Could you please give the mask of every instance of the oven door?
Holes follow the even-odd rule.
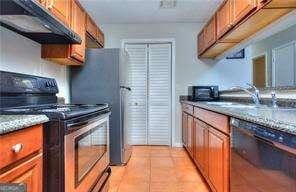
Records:
[[[108,141],[109,135],[109,115],[102,116],[87,120],[82,122],[68,123],[66,128],[69,130],[74,130],[65,136],[65,148],[64,152],[65,158],[65,192],[83,192],[90,191],[94,186],[98,180],[104,173],[109,164],[109,145]]]

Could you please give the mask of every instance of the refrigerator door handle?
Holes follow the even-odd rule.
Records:
[[[129,91],[131,91],[131,88],[126,86],[120,86],[120,88],[127,89]]]

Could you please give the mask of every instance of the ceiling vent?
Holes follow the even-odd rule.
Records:
[[[159,5],[160,9],[172,9],[176,7],[177,1],[178,0],[161,0],[160,3],[160,7]]]

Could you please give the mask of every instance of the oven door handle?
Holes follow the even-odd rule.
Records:
[[[85,122],[80,122],[67,124],[67,128],[81,126],[87,125],[89,122],[90,121],[83,121]]]

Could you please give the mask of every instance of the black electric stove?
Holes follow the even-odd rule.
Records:
[[[44,159],[43,168],[43,183],[43,192],[57,192],[74,191],[83,182],[88,183],[88,189],[91,190],[98,182],[105,183],[110,174],[108,167],[109,161],[108,140],[110,107],[106,104],[89,105],[83,104],[59,104],[57,99],[58,87],[55,79],[29,75],[0,71],[0,115],[22,115],[45,114],[50,120],[43,124],[43,155]],[[80,178],[78,174],[80,174],[77,167],[81,157],[79,150],[86,148],[92,149],[99,146],[101,148],[100,153],[96,152],[92,154],[94,158],[88,158],[89,162],[85,164],[83,170],[86,170],[82,179],[76,180],[75,178]],[[73,169],[67,172],[65,170],[67,161],[71,162],[75,162]],[[75,181],[71,180],[74,186],[67,186],[65,183],[66,178],[75,179]],[[75,152],[74,156],[71,155],[71,150]],[[76,174],[74,175],[66,175],[70,173]]]
[[[51,119],[59,119],[64,120],[85,115],[87,114],[99,112],[100,113],[104,113],[109,112],[109,108],[108,104],[87,105],[85,104],[58,104],[57,99],[58,87],[55,79],[21,74],[8,72],[0,71],[0,95],[1,93],[0,102],[0,114],[44,114]]]

